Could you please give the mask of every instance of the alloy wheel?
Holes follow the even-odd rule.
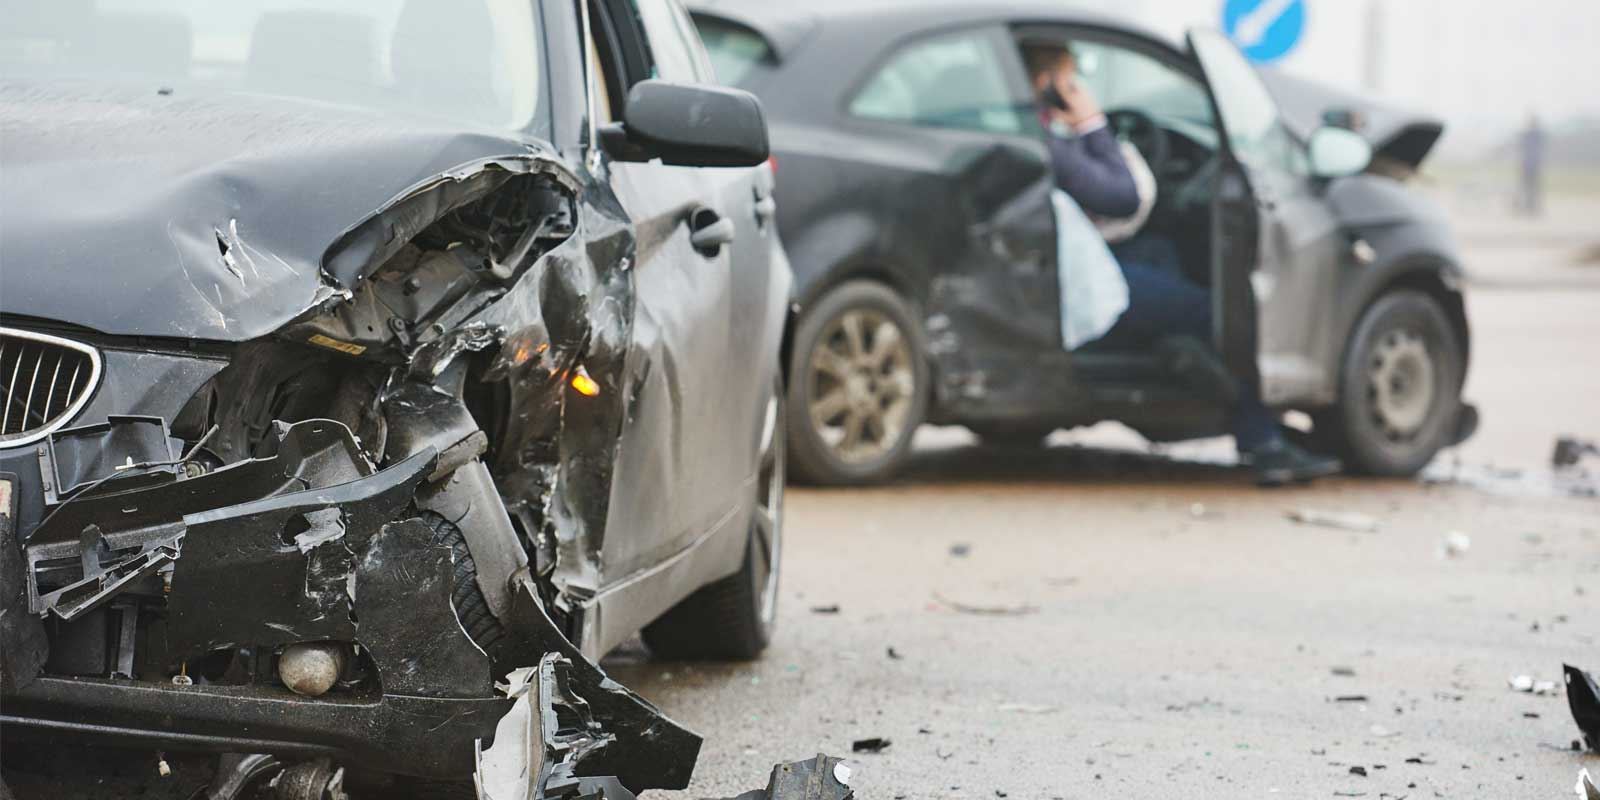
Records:
[[[776,615],[778,581],[777,577],[781,561],[786,461],[782,411],[782,388],[775,391],[766,408],[761,437],[760,458],[753,530],[755,553],[754,571],[755,591],[760,603],[759,612],[762,626],[770,628]]]
[[[858,308],[846,310],[829,323],[817,340],[808,363],[809,415],[812,427],[824,444],[844,463],[858,464],[879,458],[894,448],[904,433],[914,401],[915,375],[911,345],[897,324],[885,314],[874,309]]]

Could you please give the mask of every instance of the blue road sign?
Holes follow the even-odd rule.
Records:
[[[1223,30],[1251,60],[1260,63],[1267,63],[1279,60],[1291,52],[1303,37],[1306,25],[1305,0],[1226,0],[1223,10]]]

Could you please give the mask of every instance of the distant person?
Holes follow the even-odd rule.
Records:
[[[1547,146],[1546,135],[1537,115],[1530,113],[1527,126],[1519,136],[1520,180],[1518,199],[1519,211],[1531,217],[1541,216],[1543,209],[1543,172]]]
[[[1235,398],[1227,421],[1242,462],[1252,465],[1263,486],[1307,481],[1341,472],[1339,460],[1302,450],[1284,439],[1277,416],[1261,401],[1259,379],[1240,380],[1229,374],[1212,347],[1212,305],[1209,290],[1186,279],[1175,264],[1178,250],[1172,242],[1145,235],[1134,242],[1138,248],[1118,247],[1125,257],[1114,260],[1126,285],[1090,292],[1098,297],[1124,297],[1120,314],[1113,313],[1098,332],[1111,342],[1156,350],[1176,345],[1201,351],[1195,383],[1224,387]],[[1095,227],[1075,225],[1083,214],[1114,218],[1134,216],[1143,204],[1136,179],[1094,96],[1077,78],[1077,61],[1071,49],[1059,43],[1032,41],[1021,46],[1046,130],[1056,185],[1073,201],[1062,213],[1062,229],[1086,230],[1085,235],[1096,235]],[[1088,316],[1102,315],[1103,304],[1086,309]],[[1073,289],[1068,287],[1064,305],[1073,306]],[[1096,269],[1092,282],[1107,281]],[[1086,258],[1078,262],[1094,266],[1097,261]],[[1117,281],[1117,270],[1112,269],[1108,280]],[[1064,250],[1079,249],[1070,242]],[[1069,335],[1066,346],[1076,347]]]

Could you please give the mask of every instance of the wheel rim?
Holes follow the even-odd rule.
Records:
[[[884,456],[901,441],[913,403],[915,387],[914,366],[909,342],[900,327],[884,313],[871,309],[851,309],[834,318],[824,329],[812,350],[808,372],[809,415],[813,431],[836,457],[847,464],[861,464]]]
[[[1437,392],[1437,375],[1426,341],[1419,333],[1406,330],[1393,330],[1384,335],[1373,349],[1368,372],[1368,393],[1374,421],[1386,439],[1397,444],[1412,440],[1425,426]]]
[[[778,582],[776,578],[781,563],[785,469],[784,445],[780,394],[775,391],[766,408],[762,431],[753,538],[756,550],[755,589],[760,601],[760,618],[764,627],[770,627],[776,614]]]

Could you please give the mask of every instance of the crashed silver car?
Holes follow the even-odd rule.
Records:
[[[676,658],[752,658],[768,644],[776,599],[783,478],[780,353],[792,278],[774,229],[765,117],[752,95],[715,87],[694,29],[674,0],[368,0],[328,4],[292,0],[5,2],[0,41],[0,404],[0,731],[10,758],[24,742],[89,743],[149,754],[217,753],[207,797],[226,798],[268,781],[279,798],[322,798],[431,782],[496,798],[595,796],[686,786],[701,741],[605,676],[593,661],[640,630],[653,651]]]

